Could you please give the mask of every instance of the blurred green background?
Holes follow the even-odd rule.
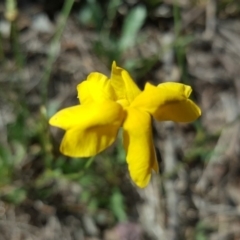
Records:
[[[182,239],[211,240],[240,239],[240,165],[239,161],[240,47],[240,2],[236,0],[114,0],[101,1],[93,0],[18,0],[0,1],[0,239],[7,240],[34,239],[55,240],[86,239],[127,240],[150,239],[173,240]],[[112,147],[95,157],[87,159],[73,159],[63,156],[59,151],[59,145],[64,132],[49,126],[48,119],[59,109],[78,103],[76,86],[95,70],[109,75],[113,59],[120,66],[127,69],[142,90],[147,80],[155,84],[167,81],[181,82],[192,86],[193,90],[192,99],[198,103],[203,113],[200,119],[190,124],[154,123],[154,138],[160,166],[160,175],[154,175],[151,184],[145,190],[137,189],[131,182],[129,177],[120,135],[116,142]]]

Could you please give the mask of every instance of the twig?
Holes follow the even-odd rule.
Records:
[[[216,31],[216,23],[217,25],[216,17],[217,5],[217,1],[215,0],[208,0],[206,7],[206,24],[205,37],[207,40],[211,40],[214,36]]]
[[[205,200],[202,198],[194,194],[193,199],[196,206],[200,211],[198,211],[202,214],[215,214],[229,216],[240,217],[240,210],[235,207],[229,206],[231,205],[218,204],[214,204],[209,201]]]
[[[211,181],[213,170],[215,164],[222,164],[225,162],[226,156],[231,155],[232,149],[234,149],[236,144],[237,138],[239,134],[240,129],[239,122],[234,120],[236,120],[238,116],[238,112],[234,106],[237,106],[237,103],[232,102],[233,99],[230,98],[225,95],[221,95],[221,99],[223,102],[223,104],[227,113],[228,118],[226,119],[228,123],[233,123],[231,124],[230,124],[222,130],[221,136],[219,138],[214,150],[213,149],[213,154],[209,161],[209,162],[201,177],[196,185],[196,190],[199,192],[203,193],[206,191],[210,181]]]
[[[170,177],[164,181],[164,185],[166,193],[166,201],[168,217],[169,218],[168,223],[168,228],[169,234],[168,239],[171,240],[175,240],[179,239],[179,219],[177,207],[178,205],[178,193],[176,192],[174,179]],[[171,174],[175,169],[176,162],[175,148],[173,130],[173,123],[168,123],[167,121],[166,126],[166,130],[167,134],[164,146],[164,151],[163,158],[165,169],[165,173],[167,174]]]
[[[144,203],[139,206],[138,207],[138,211],[140,216],[140,220],[147,233],[155,240],[169,240],[166,235],[165,228],[164,230],[163,223],[164,219],[163,215],[163,209],[161,209],[161,200],[163,199],[160,194],[158,176],[157,176],[153,174],[151,183],[149,184],[147,188],[143,189],[137,189],[138,192],[141,197],[144,201]]]

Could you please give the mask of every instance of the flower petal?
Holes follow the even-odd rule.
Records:
[[[118,130],[121,125],[123,120],[124,114],[122,107],[118,104],[114,102],[109,101],[105,101],[105,102],[82,105],[72,107],[62,110],[50,119],[50,124],[68,130],[65,134],[61,144],[60,151],[64,154],[68,156],[75,157],[87,157],[92,156],[102,151],[112,144],[114,141],[118,132]]]
[[[153,143],[151,121],[151,116],[147,113],[130,107],[126,109],[127,114],[123,126],[123,139],[124,147],[126,151],[127,155],[127,161],[130,175],[135,184],[141,188],[145,187],[149,183],[151,176],[152,168],[158,173],[158,163],[157,163],[155,151]]]
[[[90,94],[90,89],[89,82],[85,80],[83,81],[79,84],[77,86],[78,97],[80,102],[80,104],[86,104],[90,103],[94,101],[91,92]]]
[[[94,73],[89,74],[86,80],[81,83],[77,86],[78,94],[81,104],[89,103],[90,102],[95,101],[110,100],[114,100],[116,99],[114,91],[111,85],[109,80],[106,76],[102,74],[97,72],[92,72]]]
[[[72,157],[88,157],[93,156],[99,153],[104,150],[112,144],[115,140],[118,132],[119,126],[109,124],[109,125],[100,126],[96,126],[89,128],[78,127],[68,130],[65,134],[60,147],[60,150],[64,155]]]
[[[147,82],[144,90],[134,101],[131,106],[140,109],[149,113],[154,116],[154,118],[160,121],[165,121],[169,120],[179,122],[190,122],[196,120],[201,114],[201,110],[192,100],[188,99],[192,91],[191,87],[183,84],[177,83],[164,83],[160,84],[156,87]]]
[[[124,117],[124,113],[122,107],[118,104],[114,102],[109,101],[105,101],[105,102],[82,105],[68,108],[62,110],[50,119],[50,124],[67,130],[65,134],[61,144],[60,151],[64,154],[68,156],[75,157],[87,157],[92,156],[102,151],[112,144],[114,141],[118,132],[118,130],[122,123]]]
[[[76,126],[80,123],[85,116],[86,106],[93,105],[91,104],[87,104],[85,105],[78,105],[66,108],[59,111],[54,115],[50,118],[49,123],[50,125],[61,128],[62,129],[67,130]]]
[[[112,65],[111,80],[111,84],[113,87],[115,91],[117,96],[117,100],[121,100],[126,99],[128,102],[129,105],[135,98],[135,97],[141,93],[141,91],[135,83],[129,74],[126,70],[117,66],[115,60]]]

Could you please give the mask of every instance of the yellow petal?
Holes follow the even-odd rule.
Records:
[[[60,147],[60,150],[64,155],[72,157],[88,157],[93,156],[99,153],[104,150],[112,144],[115,140],[118,132],[119,126],[108,124],[110,125],[99,126],[95,126],[91,128],[86,128],[78,127],[68,130],[65,134]]]
[[[78,94],[81,104],[86,103],[88,103],[94,101],[110,100],[114,100],[116,99],[114,91],[111,85],[109,80],[106,76],[102,74],[97,72],[92,72],[94,73],[89,74],[86,80],[81,83],[77,86]]]
[[[126,108],[127,115],[125,120],[123,124],[123,131],[124,147],[126,151],[127,155],[127,161],[130,175],[135,184],[141,188],[145,187],[149,183],[151,176],[152,169],[158,172],[158,164],[156,158],[155,149],[154,149],[152,133],[151,117],[148,113],[140,111],[134,108],[128,107],[130,108]]]
[[[84,105],[78,105],[66,108],[59,111],[54,115],[50,118],[49,123],[50,125],[61,128],[62,129],[67,130],[76,126],[82,121],[82,119],[86,118],[88,116],[85,116],[85,111],[87,110],[87,106],[92,106],[92,104],[88,104]]]
[[[112,65],[111,80],[111,85],[112,85],[117,96],[117,100],[127,99],[125,100],[127,100],[129,104],[135,99],[135,97],[141,93],[141,91],[135,83],[129,74],[126,70],[117,66],[115,60]]]
[[[79,84],[77,86],[78,97],[80,102],[80,104],[87,104],[93,102],[94,100],[90,91],[90,89],[89,82],[85,80],[83,81]]]
[[[162,121],[169,120],[179,122],[190,122],[196,120],[201,114],[201,110],[192,100],[188,99],[192,91],[191,87],[183,84],[178,83],[174,83],[164,83],[160,84],[156,87],[147,82],[144,90],[134,101],[131,106],[140,109],[149,113],[154,116],[157,120]]]
[[[87,157],[92,156],[102,151],[112,144],[114,141],[118,132],[118,130],[121,125],[123,120],[124,114],[122,107],[118,104],[114,102],[108,101],[99,103],[95,103],[77,106],[72,107],[62,110],[50,119],[50,124],[67,130],[65,134],[61,144],[60,151],[64,154],[68,156],[75,157]]]

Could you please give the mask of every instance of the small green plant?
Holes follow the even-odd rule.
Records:
[[[117,28],[113,26],[118,10],[122,3],[120,0],[108,1],[107,4],[106,12],[102,9],[99,3],[95,0],[88,0],[85,6],[79,13],[79,19],[81,23],[86,25],[95,27],[99,33],[98,39],[95,43],[94,47],[97,54],[106,60],[109,65],[113,60],[119,62],[123,54],[126,51],[137,43],[138,36],[147,16],[147,11],[144,5],[138,5],[133,8],[129,11],[127,15],[124,19],[121,29],[114,29]]]

